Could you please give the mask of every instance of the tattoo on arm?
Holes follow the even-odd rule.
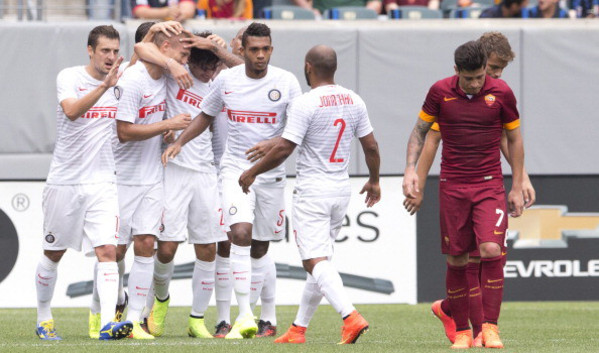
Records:
[[[432,123],[427,122],[419,118],[410,136],[408,144],[407,159],[407,166],[415,168],[426,138],[426,135],[432,125]]]

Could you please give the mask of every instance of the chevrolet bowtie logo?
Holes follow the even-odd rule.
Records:
[[[554,241],[559,241],[565,238],[566,233],[573,233],[583,235],[598,234],[595,236],[599,237],[599,213],[568,213],[568,206],[536,206],[525,211],[521,217],[509,219],[509,238],[517,237],[519,245],[514,247],[543,246],[543,242],[548,243]]]

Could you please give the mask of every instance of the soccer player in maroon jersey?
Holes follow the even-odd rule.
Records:
[[[487,76],[485,72],[487,57],[480,41],[471,41],[457,48],[454,55],[456,75],[436,82],[430,89],[408,143],[407,161],[403,184],[404,195],[412,200],[419,191],[419,178],[416,172],[416,165],[428,131],[434,122],[438,122],[443,140],[440,186],[440,209],[442,252],[447,255],[446,287],[451,310],[456,326],[456,337],[452,348],[470,348],[473,343],[472,332],[468,324],[469,303],[466,267],[470,251],[478,248],[481,254],[481,291],[483,299],[484,320],[482,329],[484,345],[489,348],[503,348],[497,326],[503,291],[503,273],[502,250],[507,229],[506,204],[499,153],[502,130],[506,131],[508,149],[513,178],[513,185],[508,197],[510,216],[517,217],[521,215],[524,205],[522,190],[524,154],[515,97],[505,82]]]
[[[480,273],[480,255],[478,249],[470,253],[467,269],[470,302],[469,307],[469,316],[473,331],[474,347],[482,347],[482,323],[483,319],[482,306],[482,300],[479,277]],[[515,56],[507,39],[501,32],[486,32],[478,39],[482,44],[488,58],[486,68],[487,75],[493,78],[501,78],[503,71]],[[417,168],[420,190],[415,199],[405,198],[404,203],[405,208],[411,215],[419,210],[422,202],[427,176],[431,167],[441,140],[438,124],[434,123],[427,135],[423,149],[418,161]],[[448,299],[434,301],[431,307],[432,311],[443,323],[447,337],[453,343],[455,339],[455,324],[452,318]],[[535,202],[536,194],[528,175],[524,168],[522,189],[526,208],[530,207]],[[509,151],[507,151],[507,137],[503,132],[501,142],[501,151],[509,163]],[[502,254],[505,262],[505,251]]]

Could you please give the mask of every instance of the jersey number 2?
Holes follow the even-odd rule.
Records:
[[[334,147],[332,152],[330,156],[330,162],[333,163],[339,163],[344,162],[344,158],[335,158],[336,153],[341,139],[345,129],[346,125],[345,121],[342,119],[336,119],[333,125],[336,126],[340,123],[340,128],[338,136]]]

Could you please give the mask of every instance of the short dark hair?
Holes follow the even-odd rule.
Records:
[[[271,36],[271,32],[270,28],[266,25],[262,23],[258,23],[254,22],[254,23],[250,24],[245,31],[242,36],[242,45],[244,48],[247,43],[247,39],[249,36],[256,37],[268,37],[272,42]]]
[[[158,22],[152,21],[149,22],[145,22],[139,25],[135,33],[135,43],[137,43],[141,42],[148,32],[151,27]]]
[[[502,33],[494,31],[484,33],[479,39],[488,58],[491,53],[495,53],[499,59],[509,62],[513,61],[515,54],[512,50],[508,40]]]
[[[99,37],[103,36],[109,39],[115,39],[120,40],[119,32],[111,25],[101,25],[96,27],[91,30],[88,36],[88,41],[87,45],[92,47],[94,51],[97,45]]]
[[[481,68],[485,68],[486,64],[487,58],[486,54],[480,41],[470,41],[461,45],[455,50],[454,55],[454,60],[458,71],[473,71],[477,70]]]
[[[199,66],[200,68],[204,68],[212,66],[216,66],[220,60],[218,56],[217,56],[210,50],[199,49],[192,46],[188,63],[195,66]],[[201,37],[206,38],[213,34],[209,31],[205,31],[200,33],[194,34]]]

